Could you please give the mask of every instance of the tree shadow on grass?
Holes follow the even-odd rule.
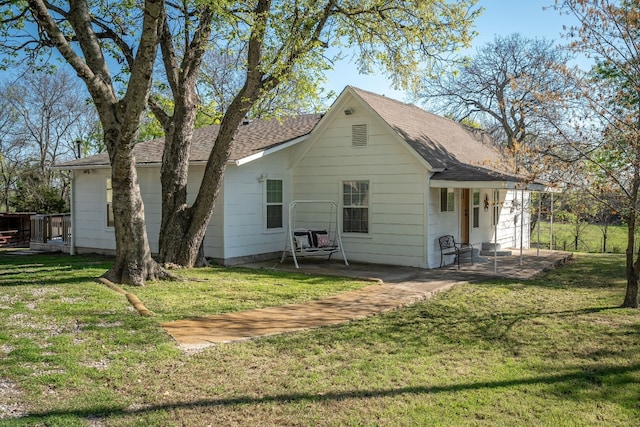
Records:
[[[93,257],[73,256],[57,253],[51,253],[27,255],[20,255],[9,252],[0,254],[0,287],[19,286],[51,286],[75,284],[94,280],[102,269],[106,270],[111,262],[110,258],[98,256]]]
[[[140,408],[130,409],[119,407],[99,407],[71,410],[33,411],[19,418],[23,421],[43,421],[50,417],[73,416],[83,418],[133,416],[140,416],[161,411],[185,409],[196,409],[201,410],[244,405],[281,404],[289,404],[307,401],[311,402],[342,401],[348,399],[366,399],[402,397],[408,395],[451,393],[489,389],[516,388],[537,385],[548,386],[551,392],[563,398],[585,399],[591,401],[611,401],[633,410],[638,410],[637,391],[622,399],[616,391],[628,385],[635,385],[640,389],[637,376],[640,371],[640,363],[626,366],[598,366],[573,368],[572,372],[506,380],[484,381],[437,386],[416,386],[391,389],[364,390],[318,393],[293,393],[259,397],[249,396],[204,399],[154,404],[147,404]]]
[[[355,330],[362,331],[359,336],[345,334],[345,340],[371,340],[389,342],[401,336],[403,345],[411,345],[409,338],[413,337],[418,340],[414,344],[421,347],[425,344],[418,339],[425,334],[434,336],[453,342],[459,342],[461,337],[470,338],[493,343],[504,341],[515,327],[523,322],[546,318],[569,319],[617,310],[618,307],[607,306],[593,307],[565,310],[516,310],[510,311],[497,309],[490,313],[476,313],[464,310],[458,307],[440,306],[436,304],[424,303],[405,308],[403,310],[384,314],[382,319],[372,319],[376,324]],[[332,334],[331,330],[322,331],[318,334]]]

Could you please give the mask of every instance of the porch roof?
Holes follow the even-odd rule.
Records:
[[[548,187],[543,184],[529,181],[523,176],[505,173],[483,167],[463,164],[454,164],[440,171],[436,172],[431,176],[430,183],[430,187],[447,188],[479,188],[502,189],[521,189],[533,191],[548,191]]]

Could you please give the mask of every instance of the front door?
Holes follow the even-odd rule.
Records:
[[[464,243],[470,243],[470,225],[469,227],[470,221],[469,215],[470,209],[470,193],[469,189],[462,189],[461,201],[460,205],[461,207],[460,212],[461,216],[460,221],[461,221],[460,228],[461,232],[460,237],[460,241]]]

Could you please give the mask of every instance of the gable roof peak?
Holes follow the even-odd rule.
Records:
[[[432,167],[442,169],[455,164],[478,165],[501,165],[503,169],[507,159],[499,152],[492,139],[486,132],[471,128],[448,118],[429,112],[413,104],[403,102],[365,90],[349,86],[350,91],[366,104],[395,132],[428,162]]]

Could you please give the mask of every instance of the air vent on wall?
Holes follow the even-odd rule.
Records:
[[[353,124],[352,127],[352,147],[363,147],[367,146],[368,139],[367,124]]]

